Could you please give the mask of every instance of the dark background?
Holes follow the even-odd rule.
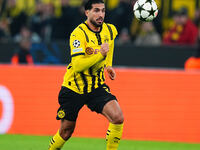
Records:
[[[187,58],[191,57],[195,52],[196,47],[186,46],[170,46],[148,47],[150,46],[144,47],[138,47],[132,44],[129,45],[125,45],[121,46],[116,44],[115,49],[113,63],[114,66],[138,67],[154,67],[169,68],[184,68],[184,64]],[[31,50],[31,52],[35,61],[39,64],[61,64],[65,65],[69,63],[70,61],[70,54],[69,47],[68,43],[64,42],[54,42],[56,43],[46,44],[42,44],[43,46],[40,44],[34,46],[38,47],[36,52],[36,50]],[[17,44],[11,43],[7,43],[3,44],[4,43],[0,44],[0,62],[3,63],[10,63],[10,60],[14,53],[17,49]],[[45,51],[41,50],[39,50],[45,48],[43,47],[47,47]],[[56,50],[53,48],[56,44]]]

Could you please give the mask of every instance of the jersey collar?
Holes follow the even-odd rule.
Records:
[[[101,25],[100,30],[101,31],[97,31],[97,32],[92,30],[87,24],[86,21],[82,24],[85,24],[89,30],[93,32],[94,33],[100,33],[101,32],[103,27],[102,28],[103,24]]]

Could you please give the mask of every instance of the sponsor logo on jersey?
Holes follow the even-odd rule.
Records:
[[[100,49],[94,49],[90,47],[87,47],[86,50],[85,50],[88,55],[97,54],[98,54],[99,51],[100,53]]]
[[[94,49],[90,47],[87,47],[86,50],[85,50],[88,55],[92,55],[94,53]]]

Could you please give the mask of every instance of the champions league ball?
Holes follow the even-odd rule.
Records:
[[[134,9],[133,7],[134,14],[137,19],[141,21],[147,22],[151,22],[158,14],[158,8],[156,2],[153,0],[138,0],[134,5]]]

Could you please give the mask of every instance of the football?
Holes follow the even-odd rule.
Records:
[[[134,14],[137,19],[141,21],[147,22],[151,22],[158,14],[158,8],[156,2],[153,0],[137,0],[135,4],[134,5],[134,9],[133,7]]]

